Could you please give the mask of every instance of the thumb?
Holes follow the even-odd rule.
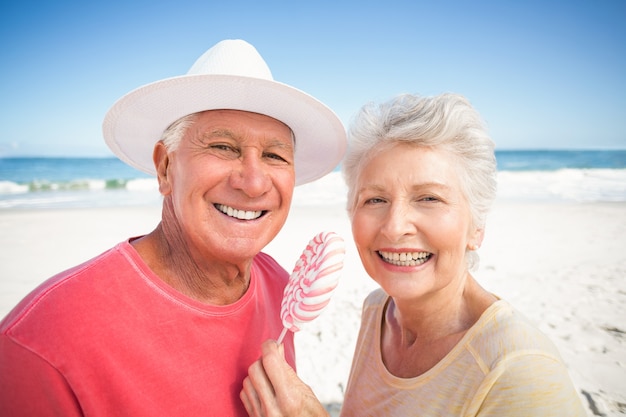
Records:
[[[285,348],[283,344],[278,345],[275,341],[267,340],[262,345],[262,363],[269,380],[273,383],[292,377],[295,373],[293,369],[285,359]]]

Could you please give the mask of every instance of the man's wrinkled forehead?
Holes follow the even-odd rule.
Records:
[[[295,135],[293,131],[289,125],[282,121],[271,116],[266,114],[241,110],[233,109],[214,109],[210,110],[207,110],[196,113],[194,115],[193,121],[195,122],[201,116],[207,114],[212,114],[219,115],[219,113],[236,113],[262,116],[273,120],[283,125],[289,130],[292,142],[295,146],[296,139]]]

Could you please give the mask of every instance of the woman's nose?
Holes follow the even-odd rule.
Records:
[[[411,211],[404,203],[392,203],[387,211],[380,231],[389,239],[393,241],[398,239],[403,236],[410,234],[415,233],[416,229]]]

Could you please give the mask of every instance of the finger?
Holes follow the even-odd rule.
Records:
[[[283,371],[287,369],[291,369],[291,367],[286,361],[284,357],[284,345],[279,345],[275,342],[271,340],[267,340],[262,344],[261,348],[262,352],[262,356],[261,361],[265,369]]]
[[[269,412],[277,409],[277,402],[274,389],[270,380],[268,377],[261,361],[257,361],[249,367],[248,376],[244,381],[243,390],[249,409],[246,409],[251,416],[261,416],[274,415]]]
[[[284,360],[284,345],[278,345],[273,341],[267,341],[262,344],[262,358],[261,360],[265,375],[273,389],[280,389],[280,387],[285,387],[285,381],[295,376],[295,372],[288,363]]]
[[[243,383],[243,387],[240,393],[240,398],[249,416],[253,417],[262,416],[260,413],[261,408],[260,405],[260,401],[252,384],[249,378],[246,378]]]
[[[274,388],[261,360],[254,362],[249,368],[248,371],[248,375],[247,379],[249,380],[251,386],[255,391],[258,397],[273,397],[275,393]]]

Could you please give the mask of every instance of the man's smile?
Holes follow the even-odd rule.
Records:
[[[239,210],[232,207],[221,204],[215,204],[216,209],[230,217],[232,217],[241,220],[253,220],[258,218],[262,216],[266,211],[253,211]]]

